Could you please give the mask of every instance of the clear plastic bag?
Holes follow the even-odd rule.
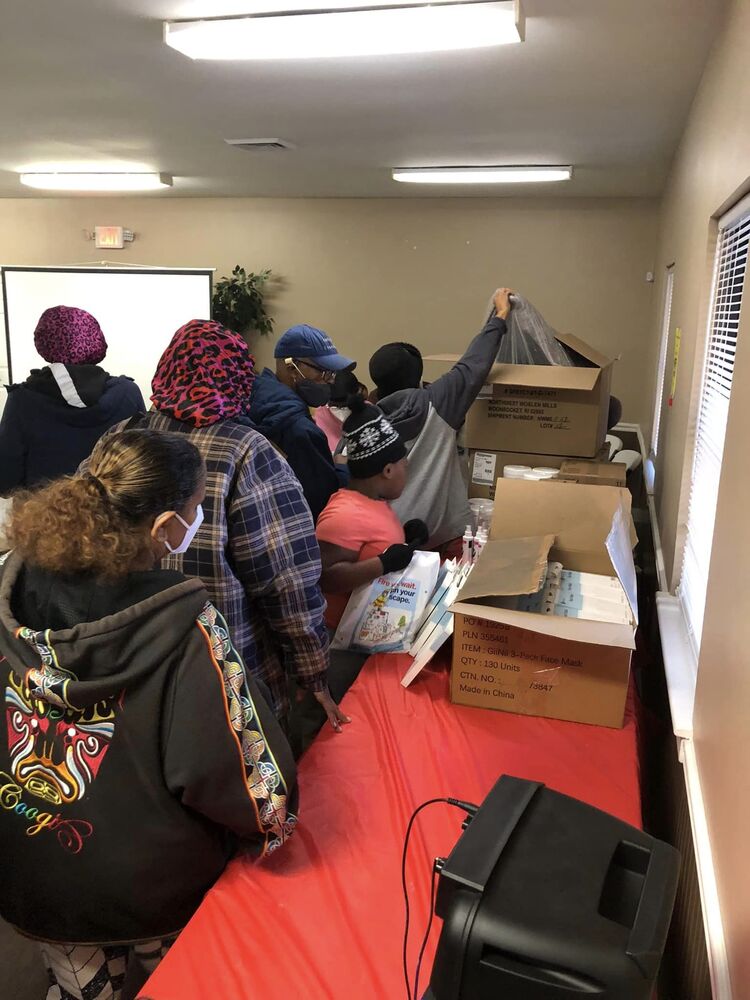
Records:
[[[576,362],[565,346],[556,339],[557,333],[544,319],[535,307],[520,295],[514,294],[511,297],[511,311],[507,322],[508,332],[502,341],[496,358],[496,362],[525,365],[546,365],[573,366]],[[493,306],[489,316],[495,315]]]

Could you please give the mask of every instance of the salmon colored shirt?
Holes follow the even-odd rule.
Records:
[[[341,489],[333,495],[319,517],[316,528],[316,535],[319,542],[324,542],[357,552],[359,562],[380,555],[389,545],[405,542],[405,537],[402,525],[386,501],[371,499],[353,490]],[[325,617],[326,626],[336,629],[346,607],[350,593],[323,592],[328,605]]]

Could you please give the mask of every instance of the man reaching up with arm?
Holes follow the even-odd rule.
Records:
[[[493,296],[494,314],[450,371],[425,388],[420,388],[423,367],[420,352],[410,344],[396,343],[382,346],[370,360],[370,375],[376,386],[378,405],[406,444],[409,461],[409,479],[400,497],[392,502],[393,511],[399,519],[419,518],[426,523],[430,534],[429,548],[443,548],[450,542],[461,537],[470,518],[467,492],[457,451],[456,436],[487,377],[506,331],[506,321],[510,311],[510,289],[500,287]]]

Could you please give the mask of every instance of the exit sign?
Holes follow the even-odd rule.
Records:
[[[105,249],[122,249],[124,246],[124,232],[123,227],[117,226],[95,226],[95,247]]]

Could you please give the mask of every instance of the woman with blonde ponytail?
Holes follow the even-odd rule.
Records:
[[[166,451],[172,443],[179,479],[172,481],[169,467],[159,467],[157,450],[149,457],[141,446],[156,432],[122,432],[107,440],[106,445],[95,448],[87,473],[79,477],[67,477],[54,481],[41,491],[17,494],[13,502],[9,534],[11,543],[34,567],[60,574],[85,574],[104,580],[122,579],[129,571],[152,570],[154,563],[153,542],[156,536],[143,531],[143,519],[171,502],[179,511],[190,502],[192,495],[204,489],[205,474],[198,454],[177,447],[170,441],[163,442]],[[167,542],[168,521],[159,540]],[[198,509],[193,503],[189,511],[193,516]]]
[[[39,940],[50,978],[49,998],[87,998],[95,981],[100,995],[120,999],[128,961],[138,961],[142,972],[151,972],[240,843],[260,858],[283,844],[296,823],[295,765],[285,738],[233,645],[223,618],[209,602],[203,583],[158,566],[167,554],[185,552],[201,523],[206,473],[200,454],[186,436],[131,429],[103,439],[94,448],[87,472],[14,497],[8,532],[12,550],[0,567],[0,688],[4,691],[7,727],[0,739],[0,915],[26,935]]]

